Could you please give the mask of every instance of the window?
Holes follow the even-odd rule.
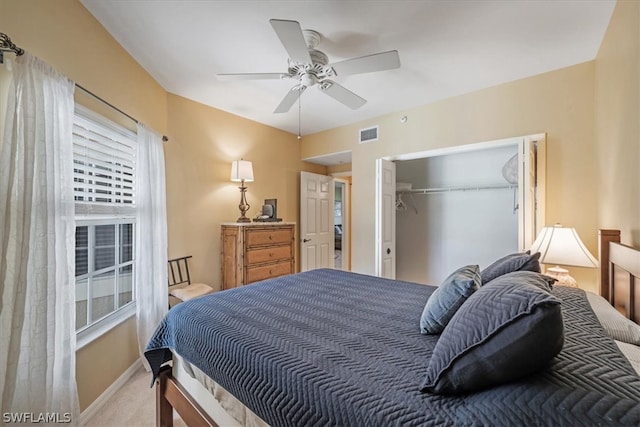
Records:
[[[135,258],[134,246],[136,227],[135,174],[136,134],[131,132],[84,108],[76,106],[73,131],[74,159],[74,192],[76,216],[75,250],[76,328],[79,343],[82,337],[98,336],[106,325],[117,324],[133,313],[135,299],[134,284]]]
[[[79,330],[98,321],[133,301],[133,241],[134,223],[126,220],[114,224],[111,220],[103,224],[99,221],[78,221],[76,231],[76,329]]]

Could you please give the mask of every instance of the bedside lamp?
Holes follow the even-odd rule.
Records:
[[[240,223],[247,223],[252,221],[245,216],[250,207],[246,200],[246,189],[245,182],[253,182],[254,179],[252,165],[251,161],[246,161],[242,159],[241,160],[237,160],[232,163],[231,174],[231,182],[241,182],[241,186],[239,187],[241,194],[241,198],[239,206],[238,205],[241,215],[236,221]]]
[[[559,284],[573,287],[577,287],[577,283],[575,279],[569,275],[569,271],[557,265],[562,265],[594,268],[598,267],[598,262],[590,253],[581,240],[574,228],[566,227],[557,224],[551,227],[544,227],[538,236],[530,249],[532,254],[537,252],[541,252],[540,262],[544,264],[556,264],[556,267],[548,268],[545,272],[545,274],[557,279]]]

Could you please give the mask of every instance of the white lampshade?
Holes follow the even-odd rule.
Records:
[[[252,161],[241,160],[233,161],[231,171],[231,181],[236,182],[246,181],[247,182],[252,182],[254,179],[252,165]]]
[[[555,226],[543,228],[530,249],[532,254],[537,252],[541,252],[540,262],[544,264],[551,264],[582,267],[589,267],[593,268],[598,267],[598,262],[588,250],[583,243],[574,228],[566,227],[556,224]]]

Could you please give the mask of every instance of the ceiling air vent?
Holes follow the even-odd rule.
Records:
[[[359,132],[359,142],[360,144],[375,141],[379,140],[378,139],[379,126],[377,125],[369,128],[361,129]]]

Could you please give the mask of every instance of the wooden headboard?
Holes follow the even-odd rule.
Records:
[[[640,250],[620,243],[620,230],[599,230],[600,285],[600,294],[606,299],[619,311],[628,318],[640,324],[640,288],[636,290],[636,282],[640,282]]]

